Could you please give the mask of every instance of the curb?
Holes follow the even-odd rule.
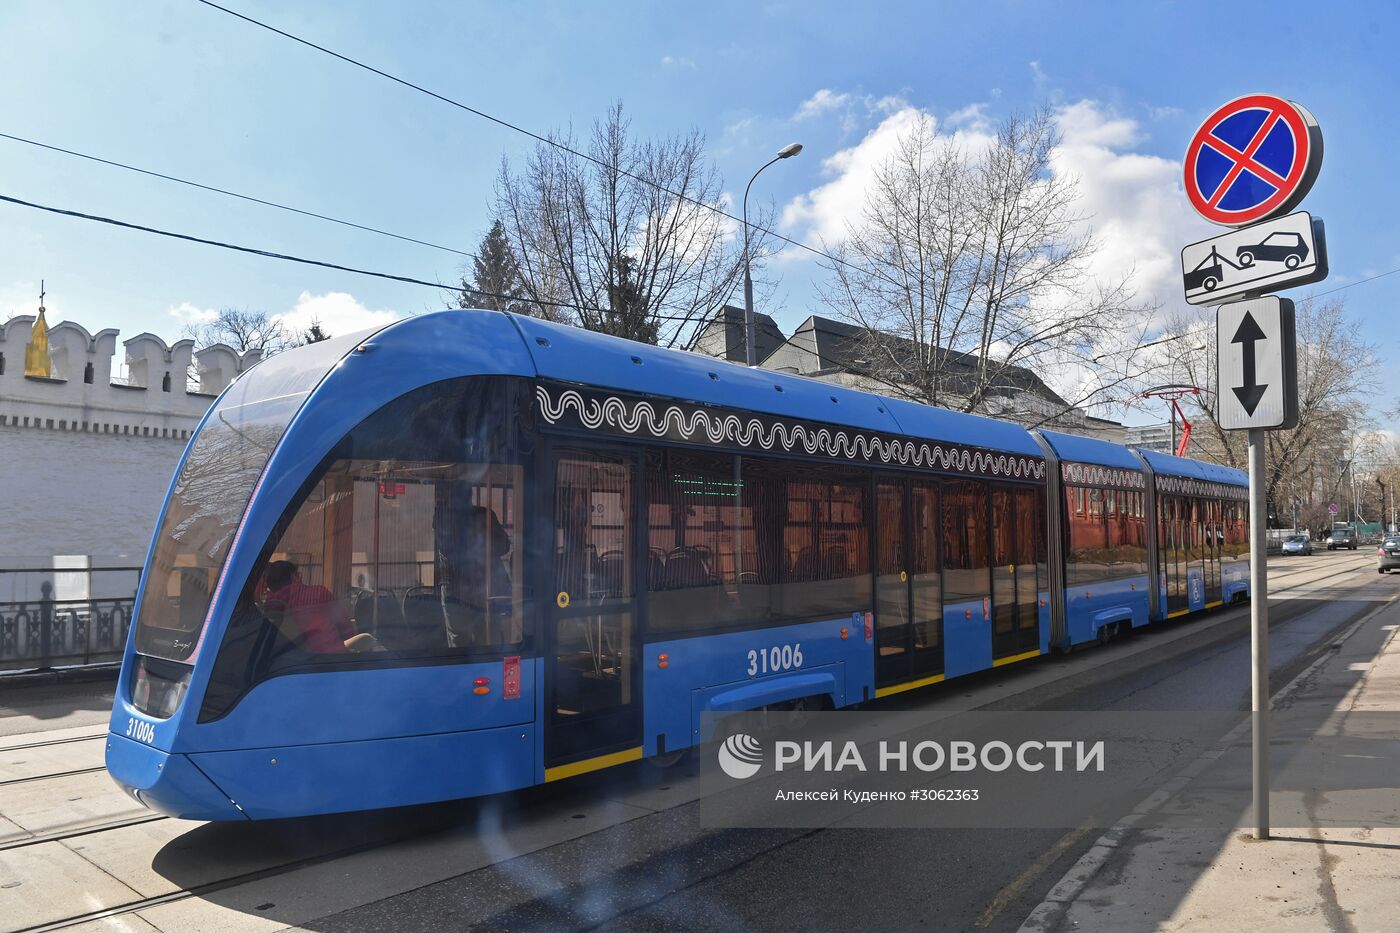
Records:
[[[117,679],[121,665],[118,661],[81,666],[62,668],[19,670],[0,672],[0,694],[5,691],[33,687],[57,685],[67,683],[84,683]]]
[[[1017,933],[1050,933],[1058,928],[1069,908],[1107,863],[1128,833],[1149,813],[1169,800],[1208,767],[1232,745],[1250,731],[1253,722],[1248,718],[1224,735],[1214,746],[1203,753],[1137,805],[1130,814],[1117,822],[1097,840],[1047,893],[1044,900],[1026,917]],[[1269,697],[1271,709],[1300,688],[1350,637],[1371,620],[1400,601],[1398,593],[1350,625],[1327,645],[1322,654],[1284,686]],[[1399,628],[1385,643],[1400,634]]]

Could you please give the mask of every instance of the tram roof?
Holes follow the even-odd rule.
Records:
[[[525,342],[540,377],[752,411],[970,445],[1040,457],[1044,455],[1029,432],[1018,425],[865,392],[806,377],[747,367],[696,353],[656,347],[530,317],[511,315]]]
[[[1043,429],[1037,432],[1049,443],[1061,460],[1100,465],[1131,470],[1135,472],[1143,472],[1142,463],[1134,457],[1131,451],[1120,445],[1100,439],[1067,434]]]
[[[1139,454],[1151,465],[1154,472],[1160,475],[1170,475],[1202,479],[1237,486],[1248,486],[1248,478],[1245,472],[1237,469],[1187,458],[1182,458],[1150,450],[1138,449]]]

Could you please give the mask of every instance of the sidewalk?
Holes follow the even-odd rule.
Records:
[[[1159,810],[1191,815],[1218,828],[1167,828],[1149,815],[1138,828],[1111,829],[1064,877],[1026,921],[1021,931],[1115,930],[1220,931],[1267,929],[1274,931],[1364,931],[1400,929],[1400,712],[1400,601],[1390,601],[1338,637],[1333,650],[1275,696],[1275,720],[1286,724],[1272,739],[1273,774],[1326,746],[1328,753],[1308,762],[1334,778],[1310,789],[1274,789],[1272,840],[1255,841],[1247,806],[1251,740],[1247,725],[1215,761],[1200,763],[1233,773],[1236,785],[1230,794],[1181,780]],[[1286,735],[1289,718],[1310,722],[1310,735]],[[1348,754],[1336,743],[1356,741]]]

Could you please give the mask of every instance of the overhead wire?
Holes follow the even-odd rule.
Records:
[[[179,240],[295,263],[434,288],[440,290],[451,288],[439,282],[434,282],[410,276],[365,269],[327,261],[313,259],[162,229],[109,217],[41,204],[0,193],[0,201],[63,216],[90,221]],[[471,293],[496,300],[526,303],[546,307],[603,314],[615,314],[612,309],[581,304],[494,293],[472,288]],[[653,319],[679,321],[696,321],[696,316],[668,315],[648,315]]]
[[[123,162],[73,150],[8,133],[0,132],[1,138],[175,183],[329,222],[475,259],[476,254],[456,248],[362,224],[219,187],[140,167]]]
[[[639,175],[550,137],[379,68],[211,0],[195,0],[203,5],[321,53],[427,96],[536,141],[592,163],[643,184],[650,185],[671,196],[741,224],[744,220],[718,207]],[[760,225],[748,224],[750,228],[830,262],[855,269],[859,267],[847,260]],[[1319,297],[1400,272],[1396,269],[1314,295]],[[1163,338],[1133,349],[1141,349],[1175,338]],[[898,285],[894,280],[877,273],[879,277]]]
[[[582,159],[637,182],[651,186],[670,196],[740,224],[746,224],[743,219],[721,208],[669,187],[573,147],[559,140],[536,132],[337,51],[210,0],[196,0],[196,2],[263,29],[437,100],[536,141]],[[748,228],[832,262],[856,268],[851,262],[757,224],[747,224]]]

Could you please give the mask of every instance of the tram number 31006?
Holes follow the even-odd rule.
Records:
[[[147,744],[151,744],[154,739],[154,728],[153,724],[132,717],[128,722],[126,733],[127,737],[133,738]]]
[[[747,652],[747,675],[751,677],[801,668],[804,661],[800,643],[788,645],[776,646],[764,649],[752,649]]]

